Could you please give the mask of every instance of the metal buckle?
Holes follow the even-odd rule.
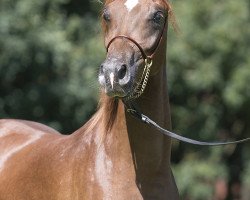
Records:
[[[151,67],[153,63],[153,60],[151,58],[147,57],[144,61],[145,61],[145,65],[148,67]]]

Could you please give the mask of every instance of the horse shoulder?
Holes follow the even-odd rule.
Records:
[[[55,130],[44,125],[35,122],[20,120],[6,119],[8,120],[0,120],[0,171],[7,162],[8,161],[15,155],[23,150],[24,150],[31,145],[51,135],[52,136],[59,136],[58,132]]]

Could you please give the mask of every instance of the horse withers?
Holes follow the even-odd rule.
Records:
[[[82,127],[68,136],[61,135],[56,131],[44,125],[34,122],[18,120],[0,120],[0,199],[7,200],[69,200],[112,199],[116,200],[141,199],[164,199],[174,200],[179,199],[177,190],[170,166],[171,139],[161,134],[155,134],[157,131],[136,120],[125,112],[124,102],[136,104],[144,113],[153,118],[163,127],[171,129],[169,105],[166,81],[166,48],[168,19],[171,12],[171,8],[168,2],[164,0],[107,0],[104,4],[102,16],[102,23],[107,56],[100,68],[99,75],[99,81],[102,89],[100,97],[99,109],[89,121]]]

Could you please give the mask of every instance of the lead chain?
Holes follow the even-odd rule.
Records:
[[[153,63],[153,61],[151,60],[145,59],[145,66],[140,80],[139,83],[135,89],[135,92],[131,95],[126,98],[126,100],[133,99],[140,97],[143,93],[146,87],[148,81],[151,68],[151,67]]]

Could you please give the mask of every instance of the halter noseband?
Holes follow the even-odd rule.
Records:
[[[142,75],[139,81],[139,83],[135,88],[132,94],[124,98],[127,100],[134,99],[140,97],[141,95],[144,91],[146,87],[148,80],[150,72],[151,67],[153,64],[153,58],[159,47],[163,37],[166,27],[167,22],[167,18],[166,16],[163,29],[159,38],[157,42],[157,44],[152,54],[148,56],[143,49],[140,44],[133,39],[125,35],[118,35],[111,39],[106,48],[107,53],[108,51],[110,46],[116,39],[121,38],[123,39],[124,38],[135,44],[140,51],[144,60],[145,65],[144,68]]]

